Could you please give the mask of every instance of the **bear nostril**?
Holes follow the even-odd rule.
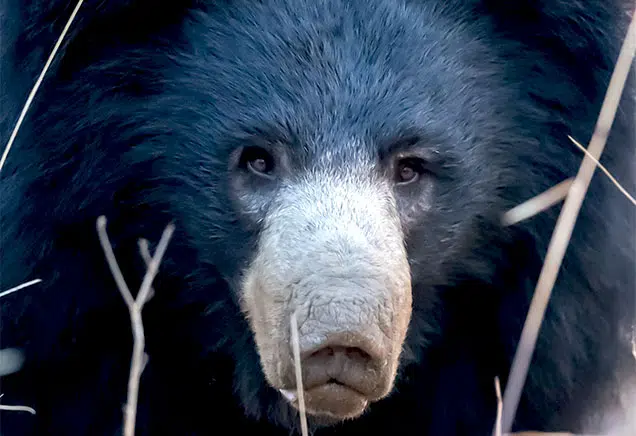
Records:
[[[330,334],[320,342],[304,342],[301,339],[301,362],[310,358],[327,357],[333,357],[337,355],[343,355],[349,358],[362,361],[380,361],[385,360],[388,356],[388,351],[382,338],[377,335],[368,335],[360,333],[344,332],[340,332]]]
[[[358,361],[378,361],[383,360],[387,357],[379,341],[375,341],[368,337],[349,334],[333,334],[324,341],[304,350],[301,350],[301,362],[310,359],[346,358]]]
[[[353,358],[355,358],[363,360],[372,360],[371,356],[367,352],[360,348],[350,347],[345,348],[345,353],[349,356]]]
[[[337,346],[327,346],[311,353],[302,360],[312,359],[333,358],[337,355],[341,355],[349,359],[354,359],[360,361],[372,360],[372,358],[367,352],[360,348],[355,347]]]

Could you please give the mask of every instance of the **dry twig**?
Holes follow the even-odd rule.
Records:
[[[149,300],[151,291],[151,284],[158,271],[159,264],[164,255],[171,237],[174,231],[174,227],[171,223],[165,228],[154,256],[147,263],[147,271],[144,277],[136,299],[134,299],[124,279],[113,252],[106,230],[106,219],[103,215],[97,219],[97,228],[99,236],[106,258],[119,290],[129,309],[134,339],[130,375],[128,385],[128,397],[125,412],[124,436],[134,436],[140,377],[146,362],[146,357],[144,353],[145,343],[144,329],[141,312],[145,303]],[[149,255],[149,251],[142,250],[142,256],[145,260]]]
[[[141,238],[138,243],[141,256],[144,261],[147,269],[150,265],[152,261],[152,256],[150,253],[148,240]],[[154,290],[151,286],[150,288],[147,300],[149,300],[154,296]]]
[[[521,336],[513,361],[509,379],[504,395],[503,422],[503,432],[509,432],[515,415],[544,314],[577,217],[588,187],[596,168],[594,161],[586,154],[567,196],[554,230]],[[598,161],[604,147],[615,116],[636,48],[636,14],[634,14],[614,69],[588,150],[590,155]]]
[[[302,372],[300,356],[298,332],[297,319],[296,313],[294,312],[291,317],[291,336],[295,367],[296,382],[301,424],[301,430],[302,436],[308,436],[308,430],[305,407],[304,392],[302,381]]]

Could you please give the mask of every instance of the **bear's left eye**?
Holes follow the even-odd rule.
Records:
[[[416,158],[404,158],[399,161],[396,166],[395,182],[399,185],[404,185],[412,183],[418,180],[420,176],[424,169],[425,163],[422,159]]]

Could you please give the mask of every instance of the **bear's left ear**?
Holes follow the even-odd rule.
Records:
[[[106,48],[121,47],[158,40],[178,40],[175,36],[179,31],[185,17],[192,11],[204,6],[200,0],[167,1],[141,0],[83,0],[48,72],[47,77],[56,76],[59,70],[68,67],[72,70],[91,63]],[[73,12],[78,4],[78,0],[0,0],[0,38],[2,42],[0,56],[0,70],[10,69],[12,65],[20,65],[19,76],[30,88],[35,81]]]

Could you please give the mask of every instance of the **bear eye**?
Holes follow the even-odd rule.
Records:
[[[399,161],[396,167],[396,183],[400,185],[404,185],[412,183],[418,180],[423,170],[425,163],[421,159],[417,158],[406,158]]]
[[[240,166],[259,176],[264,176],[270,178],[272,177],[272,173],[274,169],[274,159],[271,154],[261,147],[246,147],[241,154],[240,162]]]

